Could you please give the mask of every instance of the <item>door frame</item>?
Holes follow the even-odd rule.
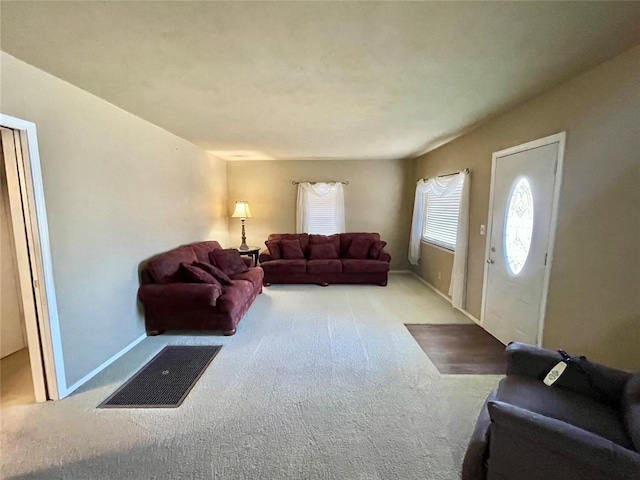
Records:
[[[20,143],[15,145],[21,152],[12,159],[16,163],[9,168],[5,165],[11,208],[22,301],[24,307],[30,360],[36,401],[57,400],[66,394],[66,381],[62,345],[49,238],[49,233],[39,153],[36,127],[35,123],[13,117],[0,113],[0,126],[18,132]],[[8,157],[5,152],[5,164]],[[20,229],[24,234],[20,235]]]
[[[488,218],[487,222],[485,255],[480,325],[484,328],[489,267],[488,261],[490,257],[490,242],[492,231],[494,196],[494,189],[497,159],[510,155],[557,143],[558,147],[557,161],[554,190],[551,211],[551,216],[547,246],[547,260],[544,273],[540,313],[536,343],[537,346],[542,346],[548,294],[557,226],[560,190],[562,183],[564,158],[566,139],[565,131],[492,153],[492,162]]]

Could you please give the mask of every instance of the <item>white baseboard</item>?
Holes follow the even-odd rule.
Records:
[[[128,345],[104,362],[99,366],[86,375],[69,387],[64,392],[60,392],[60,399],[61,399],[67,396],[91,379],[100,372],[113,363],[136,346],[143,341],[147,336],[146,332]]]
[[[447,302],[451,304],[451,298],[446,295],[439,290],[434,286],[412,271],[409,272],[429,288],[446,300]],[[481,327],[481,322],[474,316],[467,311],[463,309],[457,309],[462,313]]]
[[[387,273],[392,274],[400,274],[413,273],[409,270],[391,270]]]

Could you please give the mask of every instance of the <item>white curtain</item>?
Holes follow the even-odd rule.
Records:
[[[450,287],[448,292],[451,297],[453,307],[460,309],[465,308],[466,286],[469,228],[469,197],[470,187],[469,174],[463,171],[456,175],[449,177],[432,178],[426,181],[422,180],[418,181],[415,195],[409,251],[409,260],[411,264],[417,265],[420,258],[421,241],[425,222],[425,217],[428,194],[440,196],[451,194],[462,184],[462,191],[458,219],[456,243]]]
[[[453,178],[462,183],[462,192],[458,220],[456,244],[449,294],[451,296],[453,308],[464,309],[466,300],[466,288],[467,266],[469,235],[469,210],[470,184],[469,173],[462,172]]]
[[[339,182],[324,183],[320,182],[312,184],[308,182],[302,182],[298,185],[296,219],[296,233],[303,233],[332,234],[345,232],[345,218],[343,184]]]
[[[418,265],[421,254],[421,240],[423,235],[426,205],[427,181],[423,180],[418,180],[416,188],[412,222],[408,257],[409,261],[412,265]]]

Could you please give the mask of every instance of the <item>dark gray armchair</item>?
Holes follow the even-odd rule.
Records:
[[[514,342],[507,347],[507,375],[487,400],[481,411],[464,459],[462,473],[463,480],[546,480],[552,479],[573,480],[640,480],[640,373],[635,375],[577,358],[571,359],[565,373],[549,388],[541,380],[563,358],[559,353]]]

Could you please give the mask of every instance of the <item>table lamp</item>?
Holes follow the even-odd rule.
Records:
[[[235,209],[231,217],[234,218],[240,218],[242,226],[242,242],[238,250],[248,250],[249,248],[246,243],[245,228],[245,222],[246,218],[252,218],[252,215],[250,211],[249,206],[247,201],[236,201]]]

